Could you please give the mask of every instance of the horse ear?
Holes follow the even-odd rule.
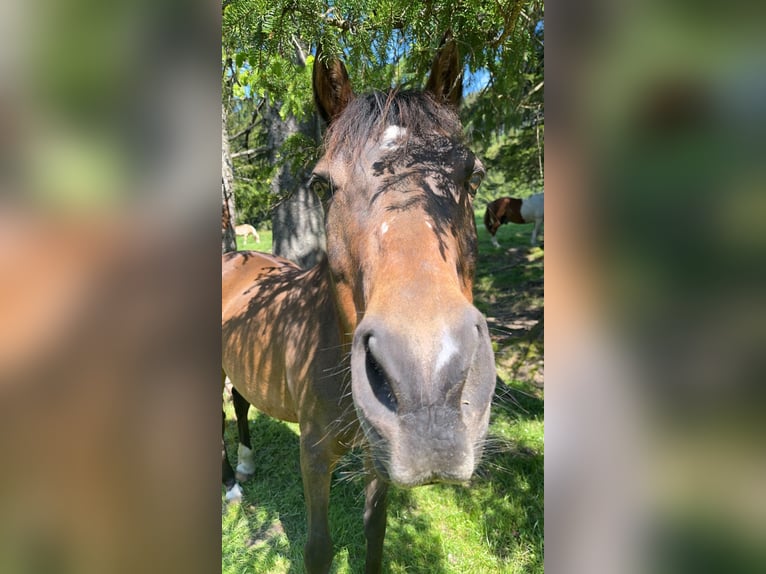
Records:
[[[354,96],[345,66],[338,60],[324,61],[321,57],[322,51],[321,42],[317,48],[313,69],[313,86],[315,103],[318,111],[324,120],[329,123],[342,112]]]
[[[425,89],[433,94],[438,100],[450,104],[455,108],[459,107],[462,97],[462,65],[459,55],[457,45],[452,35],[451,31],[447,31],[438,50],[433,62],[431,72]]]

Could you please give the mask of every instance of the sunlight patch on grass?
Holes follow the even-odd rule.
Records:
[[[544,256],[544,250],[539,246],[532,247],[527,257],[527,261],[531,263],[537,262],[542,260]]]
[[[225,507],[222,520],[222,573],[233,574],[266,572],[279,574],[288,573],[292,562],[283,555],[290,549],[285,534],[279,535],[278,521],[272,523],[270,528],[264,530],[263,525],[269,523],[257,518],[256,514],[264,515],[257,512],[249,516],[249,512],[241,505],[235,504]],[[253,523],[261,524],[261,528],[253,529]]]

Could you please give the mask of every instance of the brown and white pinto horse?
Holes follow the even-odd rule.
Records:
[[[501,197],[489,203],[485,211],[484,224],[491,236],[491,241],[496,248],[500,247],[495,235],[500,225],[510,222],[520,224],[535,223],[531,237],[531,244],[535,246],[540,227],[544,220],[544,193],[538,193],[527,198],[521,199],[510,197]]]
[[[240,434],[238,479],[256,471],[246,421],[248,402],[268,415],[299,423],[301,468],[308,516],[308,538],[305,548],[305,569],[311,573],[328,573],[334,553],[327,519],[331,472],[339,457],[356,443],[367,447],[367,477],[364,530],[367,541],[366,572],[380,572],[386,521],[387,484],[409,487],[436,482],[464,483],[470,479],[481,457],[495,384],[495,366],[486,320],[471,302],[478,243],[471,202],[485,170],[464,143],[456,108],[461,98],[461,66],[454,43],[450,38],[437,53],[425,92],[393,91],[354,97],[344,65],[317,55],[313,75],[315,99],[320,113],[329,124],[324,153],[312,175],[311,186],[327,199],[327,257],[307,272],[282,258],[253,252],[227,253],[223,258],[223,372],[231,378]],[[228,498],[240,495],[224,450],[223,471]]]

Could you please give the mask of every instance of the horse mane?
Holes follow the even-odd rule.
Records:
[[[436,135],[459,141],[463,141],[462,126],[457,114],[452,107],[439,103],[430,93],[421,91],[392,89],[386,92],[375,91],[354,98],[345,109],[329,126],[325,139],[325,152],[330,156],[344,155],[349,159],[356,156],[370,139],[379,137],[387,126],[394,125],[407,129],[406,139],[417,139]]]

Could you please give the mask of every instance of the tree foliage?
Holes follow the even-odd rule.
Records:
[[[342,57],[357,91],[396,85],[417,88],[423,85],[434,54],[446,30],[451,30],[460,48],[466,67],[465,90],[470,93],[461,112],[472,143],[482,154],[489,152],[488,165],[501,171],[502,180],[541,186],[540,168],[543,130],[543,4],[541,0],[476,0],[449,2],[439,0],[229,0],[224,1],[222,73],[224,100],[230,114],[228,125],[236,176],[236,191],[240,220],[263,219],[270,206],[281,199],[268,191],[275,164],[267,159],[265,128],[259,112],[265,106],[278,104],[279,114],[300,119],[313,112],[310,71],[317,43],[321,37],[324,55]],[[317,157],[318,136],[312,141],[304,135],[288,139],[279,151],[281,160],[288,158],[296,165],[308,165]]]

